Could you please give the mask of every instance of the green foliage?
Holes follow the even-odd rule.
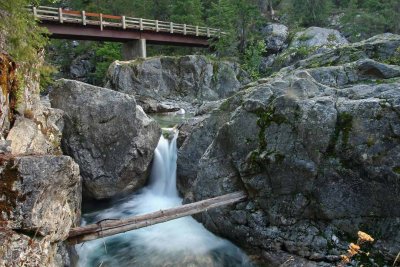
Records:
[[[398,17],[400,13],[400,1],[396,0],[368,0],[364,1],[350,0],[345,10],[344,15],[341,20],[344,27],[344,31],[349,35],[351,41],[358,41],[372,36],[381,33],[385,32],[400,33],[400,23]]]
[[[250,0],[219,0],[211,3],[211,9],[209,12],[208,23],[211,26],[222,29],[225,33],[219,39],[214,42],[213,46],[221,56],[226,56],[237,55],[238,53],[243,54],[248,44],[254,42],[258,35],[258,29],[262,20],[260,11],[257,6],[256,1]]]
[[[5,49],[13,58],[16,61],[21,65],[30,66],[37,62],[38,55],[38,51],[43,48],[47,41],[46,37],[44,37],[45,30],[37,25],[32,16],[24,8],[29,4],[28,0],[14,0],[12,1],[0,1],[0,11],[4,11],[0,13],[0,34],[5,35]]]
[[[49,64],[45,63],[45,64],[39,67],[40,79],[40,91],[42,92],[47,89],[49,85],[51,85],[54,81],[54,76],[57,72],[57,68]]]
[[[172,7],[171,11],[172,11],[171,21],[178,23],[184,23],[194,25],[203,25],[202,4],[200,0],[175,0],[173,4],[172,3]]]
[[[121,55],[121,44],[115,43],[111,43],[107,42],[105,43],[100,45],[96,48],[95,57],[95,67],[96,65],[95,71],[92,77],[93,79],[93,83],[98,84],[102,84],[106,75],[109,66],[113,61],[117,60],[121,60],[122,56]]]
[[[254,80],[260,78],[260,70],[259,72],[261,62],[262,60],[262,56],[266,51],[266,46],[264,41],[258,41],[248,46],[245,52],[244,58],[242,67],[247,71]]]
[[[313,26],[322,26],[326,25],[328,17],[331,11],[332,7],[332,0],[289,0],[288,2],[287,11],[290,22],[294,25],[298,25],[306,27]]]

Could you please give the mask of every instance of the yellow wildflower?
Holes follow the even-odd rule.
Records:
[[[358,252],[360,250],[360,246],[356,244],[352,243],[349,245],[349,248],[352,250],[354,250]]]
[[[364,232],[360,231],[358,231],[358,237],[361,242],[373,242],[374,240],[371,236]]]
[[[350,258],[349,257],[345,255],[341,255],[341,259],[343,263],[349,263],[350,262]]]

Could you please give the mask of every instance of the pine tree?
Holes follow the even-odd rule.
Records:
[[[193,25],[203,25],[202,6],[202,4],[200,0],[174,0],[172,4],[171,13],[172,13],[171,18],[173,22],[190,24]]]
[[[332,0],[289,0],[289,10],[288,15],[291,22],[298,25],[307,27],[312,26],[323,26],[327,24],[328,18],[331,11],[332,4]]]
[[[219,28],[226,33],[220,37],[221,39],[217,41],[214,45],[221,54],[233,55],[238,53],[243,54],[249,42],[252,42],[257,32],[258,25],[261,20],[261,14],[255,1],[247,0],[218,0],[218,2],[212,4],[210,15],[208,22],[214,27]]]

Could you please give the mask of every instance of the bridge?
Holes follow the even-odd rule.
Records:
[[[104,41],[123,42],[122,52],[124,59],[146,58],[146,44],[159,44],[174,45],[194,47],[209,47],[209,39],[219,38],[222,33],[219,29],[177,23],[171,22],[130,17],[110,15],[98,13],[92,13],[84,11],[75,11],[61,8],[57,8],[45,6],[30,6],[29,8],[35,18],[43,26],[47,28],[50,34],[50,38],[80,40],[91,40]]]

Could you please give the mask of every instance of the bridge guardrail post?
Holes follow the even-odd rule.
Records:
[[[196,26],[196,36],[199,36],[199,26]]]
[[[102,32],[103,30],[103,15],[104,14],[100,13],[100,28]]]
[[[187,28],[185,27],[187,27],[185,23],[183,26],[183,32],[185,36],[187,33]]]
[[[84,11],[82,11],[82,23],[85,27],[86,25],[86,12]]]
[[[143,31],[143,20],[141,17],[139,20],[139,26],[141,31]]]
[[[61,23],[63,23],[63,15],[62,8],[60,8],[58,9],[59,21]]]
[[[35,20],[37,17],[37,10],[36,6],[31,7],[33,8],[33,13]]]
[[[207,28],[207,37],[210,37],[210,28]]]
[[[124,16],[122,16],[122,28],[125,29],[126,29],[126,17]]]
[[[156,30],[156,32],[159,32],[159,22],[157,19],[155,22]]]
[[[174,31],[173,26],[173,22],[170,22],[170,33],[173,33]]]

